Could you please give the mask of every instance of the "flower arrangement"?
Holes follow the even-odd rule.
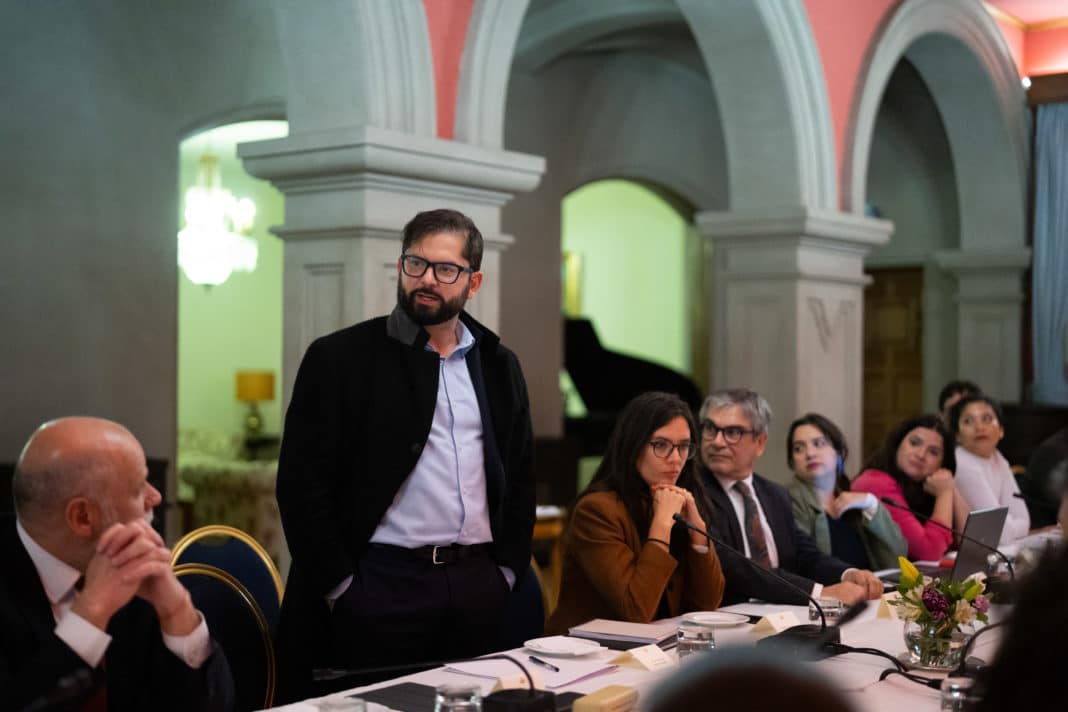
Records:
[[[991,597],[985,594],[985,575],[975,574],[960,582],[945,579],[924,577],[913,564],[899,556],[901,575],[897,591],[901,596],[888,602],[897,607],[899,617],[906,622],[905,641],[914,660],[923,666],[937,668],[954,667],[960,647],[967,637],[961,628],[971,626],[976,620],[986,623]]]

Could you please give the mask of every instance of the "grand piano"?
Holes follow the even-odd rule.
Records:
[[[610,434],[619,413],[627,402],[640,393],[656,390],[678,394],[696,412],[702,401],[701,393],[696,383],[687,376],[659,364],[605,349],[600,342],[593,325],[588,319],[566,318],[564,337],[565,354],[564,364],[588,411],[586,418],[565,418],[565,436],[579,443],[582,456],[603,454]]]

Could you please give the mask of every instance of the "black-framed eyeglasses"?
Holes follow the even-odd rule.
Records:
[[[745,434],[754,435],[758,432],[754,429],[747,429],[740,426],[730,426],[720,427],[711,420],[705,419],[701,424],[702,438],[713,442],[718,434],[722,434],[725,442],[729,444],[735,444],[739,442]]]
[[[648,442],[653,452],[657,457],[664,459],[670,458],[673,451],[677,450],[684,460],[690,460],[694,458],[697,450],[697,444],[690,441],[684,441],[676,443],[663,439],[655,439]]]
[[[463,273],[473,273],[477,271],[470,267],[466,267],[450,262],[432,262],[415,255],[406,254],[401,256],[401,263],[403,271],[409,277],[418,278],[423,276],[428,268],[432,268],[437,281],[443,284],[454,284]]]

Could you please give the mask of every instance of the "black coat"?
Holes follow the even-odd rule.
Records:
[[[841,575],[851,565],[821,551],[811,536],[797,527],[788,490],[754,472],[753,479],[754,493],[764,511],[775,542],[780,566],[776,572],[806,592],[811,592],[814,583],[833,584],[840,582]],[[717,551],[726,580],[723,605],[743,602],[751,598],[776,603],[803,605],[808,601],[801,594],[768,576],[762,575],[734,554],[717,544]],[[745,546],[740,523],[726,492],[712,474],[700,466],[700,471],[712,515],[708,532],[744,554]]]
[[[280,617],[278,634],[280,687],[285,687],[288,666],[307,667],[309,660],[323,661],[329,643],[329,615],[324,596],[353,572],[377,526],[415,466],[429,435],[437,399],[439,356],[424,348],[430,336],[397,309],[389,316],[372,319],[315,340],[308,349],[299,369],[287,414],[279,462],[277,495],[292,564]],[[535,513],[531,425],[526,387],[516,355],[500,344],[499,338],[464,312],[460,317],[477,341],[465,358],[478,396],[483,425],[484,459],[494,561],[521,576],[528,566]]]
[[[145,601],[135,598],[111,618],[106,632],[113,637],[104,658],[104,670],[93,673],[97,681],[106,673],[108,703],[110,712],[144,710],[231,710],[234,698],[233,683],[224,653],[213,643],[213,653],[198,670],[191,669],[165,647],[155,611]],[[54,633],[55,623],[49,602],[38,574],[16,531],[14,517],[0,518],[0,629],[0,709],[19,710],[54,690],[61,679],[82,670],[92,672],[87,664]],[[67,706],[48,707],[49,710],[80,708],[84,695]]]

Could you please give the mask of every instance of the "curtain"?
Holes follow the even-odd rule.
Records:
[[[1035,155],[1035,209],[1032,276],[1034,377],[1033,398],[1035,402],[1068,405],[1068,279],[1068,103],[1039,106],[1038,110]]]

